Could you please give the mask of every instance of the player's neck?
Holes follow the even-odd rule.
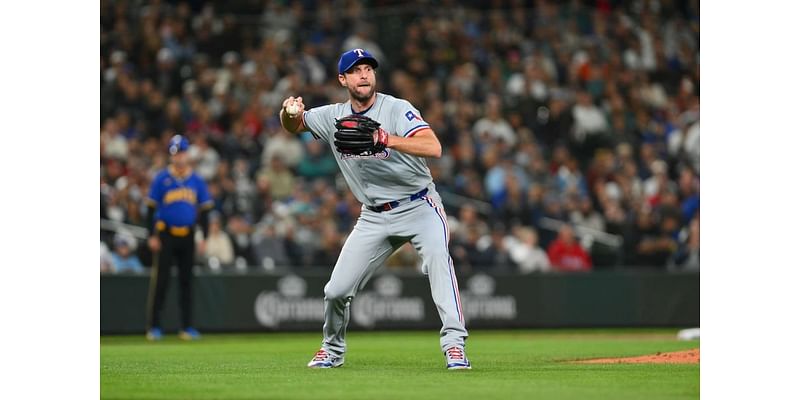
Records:
[[[360,102],[360,101],[351,97],[350,100],[351,108],[354,113],[362,113],[373,106],[377,98],[377,92],[364,102]]]
[[[189,166],[184,166],[180,167],[175,164],[171,164],[169,168],[172,175],[179,178],[184,178],[188,176],[191,170]]]

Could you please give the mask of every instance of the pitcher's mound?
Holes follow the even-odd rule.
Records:
[[[655,364],[699,364],[700,360],[700,353],[699,349],[693,349],[689,350],[672,352],[660,352],[653,355],[649,355],[620,358],[611,358],[593,359],[576,361],[577,363],[594,364],[618,364],[622,363]]]

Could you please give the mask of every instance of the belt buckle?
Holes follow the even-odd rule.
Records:
[[[391,203],[385,203],[381,206],[383,212],[384,211],[389,211],[393,208],[392,207]]]

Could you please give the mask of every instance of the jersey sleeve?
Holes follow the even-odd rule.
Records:
[[[214,206],[214,202],[210,195],[207,185],[201,177],[197,176],[197,199],[199,207],[203,209],[210,209]]]
[[[423,119],[420,112],[406,100],[402,100],[397,103],[393,111],[393,117],[395,125],[395,132],[398,136],[411,137],[417,133],[425,129],[430,128],[430,125],[425,121]]]
[[[163,177],[163,173],[158,173],[153,179],[151,183],[149,193],[146,201],[148,205],[156,206],[160,205],[161,201],[163,197],[163,186],[161,184]]]
[[[303,122],[306,128],[311,132],[315,139],[321,139],[329,143],[335,129],[335,118],[333,114],[335,105],[325,105],[327,106],[316,107],[303,113]]]

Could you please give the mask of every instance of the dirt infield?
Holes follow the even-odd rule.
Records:
[[[700,353],[699,349],[692,349],[690,350],[671,352],[660,352],[653,355],[649,355],[620,358],[609,358],[582,360],[575,362],[585,364],[619,364],[623,363],[646,364],[699,364],[700,360]]]

